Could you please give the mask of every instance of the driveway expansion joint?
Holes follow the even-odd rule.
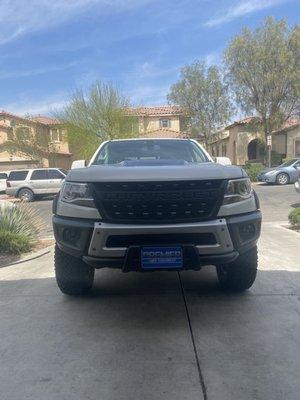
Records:
[[[180,272],[178,272],[178,276],[180,284],[186,315],[188,324],[194,353],[196,363],[201,387],[204,400],[208,400],[207,393],[206,385],[205,384],[203,374],[201,368],[200,361],[198,353],[196,346],[195,339],[192,326],[190,315],[188,308],[186,296],[184,286],[181,277]]]

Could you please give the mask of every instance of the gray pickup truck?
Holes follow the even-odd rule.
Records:
[[[199,270],[206,265],[216,266],[218,279],[222,288],[226,290],[241,291],[250,288],[256,278],[257,266],[257,241],[260,235],[261,219],[258,199],[244,170],[236,166],[226,166],[215,163],[208,153],[194,140],[186,139],[130,139],[126,140],[114,140],[103,143],[96,152],[87,167],[73,169],[68,174],[62,188],[53,205],[53,224],[56,242],[55,257],[55,268],[57,284],[63,293],[71,295],[80,295],[92,290],[95,269],[107,267],[119,269],[124,272],[136,271],[145,272],[162,270],[166,271]],[[83,162],[77,162],[77,166],[83,166]]]

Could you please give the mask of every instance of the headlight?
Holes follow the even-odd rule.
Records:
[[[253,193],[252,191],[251,182],[249,178],[245,178],[243,179],[229,180],[228,182],[226,191],[224,196],[223,205],[239,202],[247,199],[251,197]]]
[[[64,202],[82,206],[91,207],[95,208],[95,205],[91,194],[89,188],[87,184],[79,183],[65,182],[62,187],[60,194],[60,200]]]

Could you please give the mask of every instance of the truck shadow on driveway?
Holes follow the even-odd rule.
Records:
[[[299,301],[300,295],[300,273],[292,271],[260,271],[253,289],[243,294],[227,295],[219,291],[214,271],[206,269],[201,272],[185,272],[181,274],[187,306],[186,310],[177,273],[123,274],[117,271],[98,271],[93,294],[87,297],[69,298],[59,293],[53,278],[8,280],[8,276],[0,282],[1,353],[0,380],[3,395],[1,399],[25,398],[49,400],[56,399],[103,399],[108,400],[147,399],[198,400],[202,395],[195,350],[199,359],[208,399],[226,400],[279,399],[296,400],[300,389],[298,375],[300,364],[298,353],[300,342]]]

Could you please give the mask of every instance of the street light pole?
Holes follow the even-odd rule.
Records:
[[[272,143],[272,137],[273,136],[269,135],[267,137],[267,143],[268,159],[268,167],[271,168],[271,159]]]

